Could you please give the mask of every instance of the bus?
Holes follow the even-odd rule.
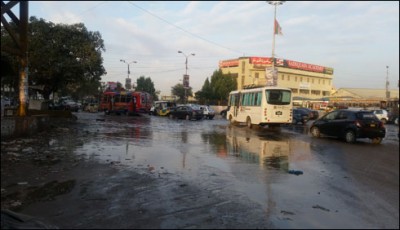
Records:
[[[270,127],[279,126],[282,124],[291,124],[293,115],[292,93],[290,88],[276,87],[270,86],[268,87],[264,87],[238,90],[230,92],[228,100],[228,105],[227,118],[231,124],[240,123],[246,123],[247,127],[252,128],[253,125],[263,126],[267,125]]]
[[[135,91],[133,92],[129,91],[104,91],[100,98],[99,111],[103,111],[107,114],[115,113],[116,114],[128,114],[130,115],[140,113],[149,113],[150,109],[152,105],[152,97],[149,93],[140,91]]]

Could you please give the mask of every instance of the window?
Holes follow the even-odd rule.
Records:
[[[255,78],[259,79],[257,78],[259,78],[259,73],[257,71],[255,74]]]
[[[287,75],[287,81],[290,81],[290,75]]]

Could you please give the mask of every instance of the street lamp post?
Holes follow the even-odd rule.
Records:
[[[120,61],[126,63],[128,67],[127,78],[127,79],[131,79],[129,78],[130,72],[130,64],[134,63],[138,63],[135,61],[134,61],[127,63],[125,60],[121,59],[120,60]],[[125,87],[128,89],[127,85],[127,81]],[[129,88],[130,90],[130,87]]]
[[[271,60],[272,59],[271,65],[271,69],[270,74],[273,76],[270,76],[271,80],[268,80],[268,76],[267,79],[267,85],[277,85],[277,71],[275,71],[275,38],[277,26],[276,15],[276,10],[278,5],[282,5],[285,1],[267,1],[268,3],[269,4],[274,6],[274,12],[273,31],[272,50]],[[267,69],[266,70],[267,72]],[[266,74],[267,76],[267,73]]]
[[[185,69],[186,69],[183,81],[184,91],[185,92],[184,99],[184,103],[186,103],[187,99],[186,100],[187,88],[190,86],[185,86],[185,77],[188,78],[187,72],[188,70],[188,58],[190,55],[195,56],[195,55],[196,54],[192,53],[189,55],[187,55],[181,51],[178,51],[178,53],[182,53],[185,57]]]
[[[282,5],[285,1],[267,1],[269,4],[274,6],[274,25],[273,23],[274,27],[273,36],[272,53],[272,57],[274,60],[275,54],[275,28],[276,24],[275,26],[276,20],[276,10],[278,5]]]

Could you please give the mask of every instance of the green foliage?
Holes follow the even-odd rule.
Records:
[[[226,75],[222,74],[222,70],[216,70],[211,77],[211,81],[207,78],[201,90],[196,93],[196,99],[202,104],[211,104],[226,105],[227,103],[228,96],[230,92],[237,89],[236,79],[230,75]]]
[[[178,96],[180,99],[179,98],[179,103],[184,103],[186,102],[188,97],[193,95],[192,88],[190,87],[186,89],[184,88],[183,84],[179,83],[174,86],[173,86],[171,91],[172,95]],[[185,97],[186,94],[186,99]]]
[[[29,85],[45,85],[44,89],[41,93],[45,99],[48,99],[50,94],[54,92],[58,92],[65,95],[70,95],[75,98],[79,98],[85,95],[96,94],[100,87],[101,76],[105,74],[106,72],[103,66],[103,59],[100,53],[105,50],[103,41],[99,32],[92,32],[87,30],[83,23],[79,23],[71,25],[57,24],[33,17],[30,17],[28,37]],[[4,46],[10,47],[15,47],[8,34],[2,32],[2,51]],[[9,62],[14,65],[19,62]],[[17,76],[4,76],[11,77],[17,78]]]
[[[137,84],[136,89],[136,91],[142,91],[147,92],[151,94],[153,98],[153,101],[157,101],[158,100],[158,96],[154,87],[154,84],[150,77],[149,77],[142,76],[138,78],[136,84]]]

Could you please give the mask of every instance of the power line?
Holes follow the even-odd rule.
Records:
[[[194,34],[189,31],[170,22],[158,16],[143,8],[139,6],[134,3],[130,2],[127,3],[129,3],[143,11],[151,15],[168,24],[173,26],[178,29],[195,37],[202,40],[217,46],[231,51],[236,53],[243,54],[244,52],[237,51],[230,48],[226,47],[214,42],[199,36],[199,35]]]

